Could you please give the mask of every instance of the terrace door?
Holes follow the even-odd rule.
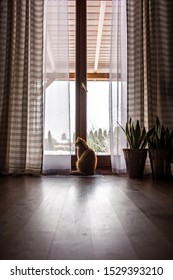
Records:
[[[98,157],[98,163],[100,168],[110,167],[110,144],[109,121],[109,74],[111,27],[112,5],[112,1],[98,1],[85,0],[81,1],[76,1],[76,82],[76,134],[86,139],[88,143],[95,151]]]
[[[46,23],[48,31],[46,37],[47,39],[45,45],[46,51],[45,74],[46,78],[45,93],[45,127],[44,160],[44,171],[53,172],[51,173],[68,172],[72,160],[72,168],[76,160],[74,143],[77,136],[84,138],[95,151],[98,157],[98,164],[100,168],[110,167],[110,155],[109,111],[109,69],[112,1],[104,1],[78,0],[67,1],[47,0],[47,10],[48,18]],[[60,4],[66,2],[66,7]]]

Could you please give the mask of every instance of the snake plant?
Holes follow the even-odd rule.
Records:
[[[143,149],[145,148],[147,144],[146,131],[145,127],[141,128],[139,121],[138,119],[136,122],[136,124],[133,123],[131,118],[127,121],[125,130],[119,123],[117,124],[121,127],[125,134],[127,139],[127,141],[131,149]]]
[[[171,132],[169,129],[164,127],[161,123],[158,117],[157,117],[154,125],[147,133],[147,140],[149,148],[156,149],[163,149],[167,148],[168,149],[172,149],[173,147],[173,129]]]

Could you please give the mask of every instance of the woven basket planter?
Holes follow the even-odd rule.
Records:
[[[172,149],[149,149],[149,155],[151,166],[152,171],[152,175],[153,179],[163,179],[171,177],[171,169],[170,165],[172,158]]]
[[[126,163],[126,169],[127,167],[128,174],[130,178],[142,179],[143,178],[145,165],[147,154],[147,149],[123,149],[125,161]]]

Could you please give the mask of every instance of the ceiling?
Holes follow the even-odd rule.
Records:
[[[87,3],[87,72],[95,75],[100,74],[109,73],[110,42],[111,26],[112,2],[111,0],[105,1],[94,1],[88,0]],[[47,47],[46,72],[50,73],[54,73],[58,72],[58,68],[61,62],[64,67],[69,67],[66,65],[67,59],[65,59],[69,54],[70,68],[70,72],[71,74],[75,73],[75,4],[76,0],[68,1],[68,30],[65,30],[63,26],[62,29],[61,34],[65,34],[66,31],[69,35],[68,39],[64,35],[64,40],[70,40],[69,41],[69,46],[67,52],[63,46],[58,50],[57,47],[59,44],[58,38],[56,34],[57,22],[57,9],[56,5],[57,1],[53,0],[49,0],[47,8],[47,21],[48,33]]]

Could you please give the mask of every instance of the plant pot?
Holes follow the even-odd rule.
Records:
[[[147,149],[123,149],[125,161],[126,162],[126,166],[128,173],[129,177],[131,178],[142,179],[144,174],[144,170],[147,154]]]
[[[153,179],[165,179],[171,177],[171,166],[170,166],[172,158],[172,149],[149,149],[149,155]]]

